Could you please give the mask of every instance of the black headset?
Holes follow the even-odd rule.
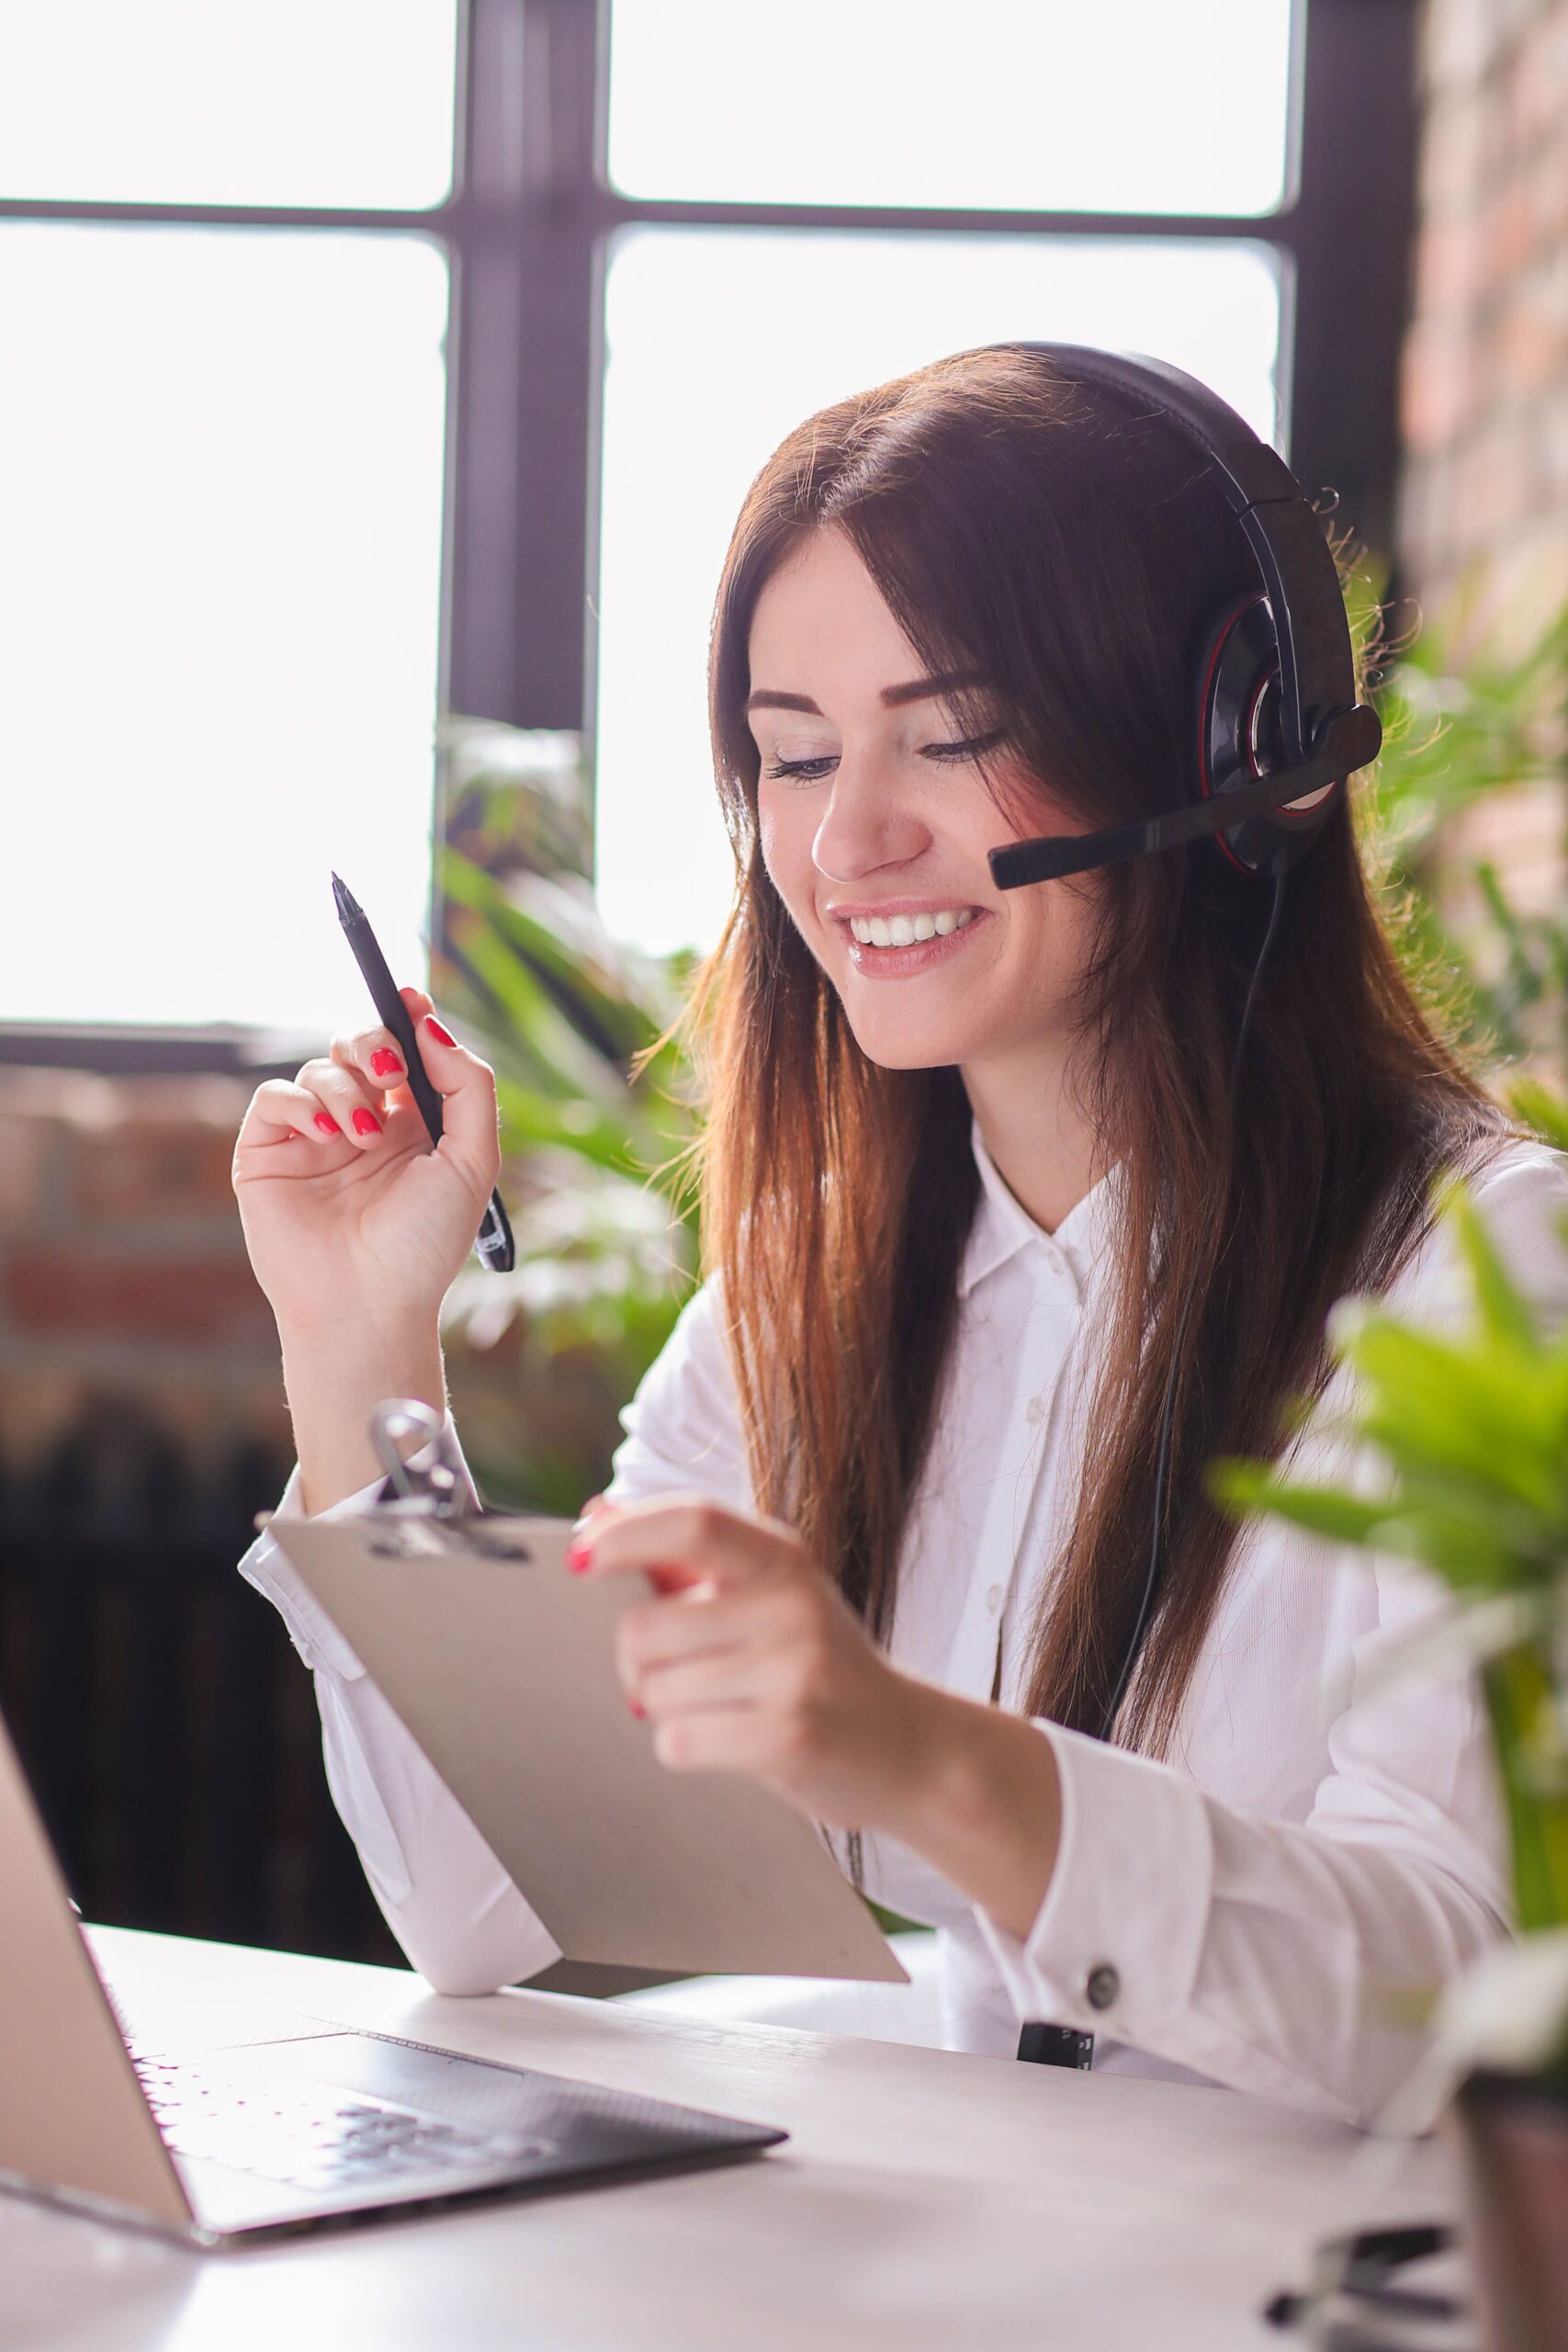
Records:
[[[1162,360],[1066,344],[1013,345],[1049,360],[1061,375],[1131,403],[1140,415],[1166,422],[1204,460],[1214,485],[1236,516],[1258,565],[1259,590],[1214,616],[1195,689],[1194,750],[1201,799],[1144,821],[1078,835],[1041,837],[991,850],[988,861],[996,887],[1008,890],[1211,836],[1238,871],[1276,878],[1300,860],[1328,817],[1347,777],[1376,757],[1382,736],[1378,714],[1357,699],[1352,645],[1335,560],[1317,518],[1290,469],[1225,401],[1197,379]]]
[[[1200,381],[1162,360],[1066,344],[1012,345],[1050,361],[1060,375],[1131,404],[1138,415],[1166,423],[1200,458],[1241,526],[1258,564],[1259,588],[1213,614],[1194,685],[1193,744],[1200,798],[1145,820],[1070,836],[1044,836],[992,849],[987,858],[996,887],[1009,890],[1208,838],[1239,873],[1274,881],[1274,899],[1239,1023],[1229,1078],[1233,1101],[1257,986],[1275,934],[1287,872],[1306,854],[1337,804],[1349,775],[1377,756],[1382,734],[1376,710],[1358,700],[1349,627],[1333,553],[1301,485],[1283,461],[1231,407]],[[1161,1581],[1164,1503],[1177,1367],[1192,1301],[1184,1299],[1160,1427],[1149,1563],[1134,1627],[1099,1735],[1109,1740],[1137,1662]]]

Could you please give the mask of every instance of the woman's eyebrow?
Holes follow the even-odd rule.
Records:
[[[881,689],[879,698],[885,707],[897,707],[977,685],[980,682],[977,673],[958,673],[919,679]],[[783,709],[820,716],[819,707],[808,696],[777,690],[757,689],[750,695],[744,707],[745,714],[762,708]]]
[[[917,680],[883,689],[879,697],[886,707],[896,707],[926,699],[934,698],[977,686],[981,682],[978,673],[953,673]]]

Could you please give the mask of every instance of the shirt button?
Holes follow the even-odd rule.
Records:
[[[1044,1399],[1038,1395],[1030,1397],[1025,1408],[1025,1419],[1032,1426],[1037,1426],[1044,1417]]]
[[[986,1596],[986,1607],[990,1613],[995,1614],[1000,1610],[1004,1597],[1003,1589],[998,1584],[993,1584],[987,1590]]]
[[[1089,2006],[1097,2011],[1108,2009],[1117,1998],[1120,1989],[1119,1973],[1111,1964],[1101,1962],[1089,1971],[1085,1982],[1085,1996]]]

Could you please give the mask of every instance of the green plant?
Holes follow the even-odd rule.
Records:
[[[1450,1180],[1440,1188],[1439,1213],[1454,1229],[1469,1280],[1470,1328],[1450,1336],[1402,1321],[1371,1300],[1346,1299],[1331,1317],[1332,1350],[1359,1378],[1351,1408],[1331,1426],[1366,1447],[1375,1488],[1292,1481],[1266,1462],[1230,1457],[1209,1465],[1210,1492],[1234,1514],[1265,1513],[1342,1544],[1421,1562],[1448,1586],[1452,1609],[1413,1645],[1430,1658],[1460,1646],[1480,1673],[1506,1804],[1518,1922],[1525,1929],[1568,1926],[1568,1327],[1554,1330],[1512,1282],[1465,1187]],[[1568,1114],[1553,1105],[1551,1117],[1561,1127]]]
[[[680,1011],[691,959],[642,957],[616,945],[603,930],[589,881],[588,789],[576,740],[454,720],[445,732],[447,817],[437,879],[443,915],[434,979],[444,1008],[496,1069],[507,1192],[519,1254],[510,1278],[471,1268],[455,1283],[446,1313],[468,1448],[494,1498],[548,1510],[574,1510],[604,1474],[619,1407],[662,1346],[694,1274],[695,1214],[679,1164],[695,1132],[694,1074],[667,1032]]]
[[[1568,907],[1526,913],[1510,898],[1494,860],[1455,856],[1452,842],[1456,820],[1501,789],[1565,778],[1563,722],[1568,707],[1568,606],[1555,614],[1518,653],[1460,650],[1474,630],[1468,593],[1372,673],[1371,694],[1384,726],[1384,748],[1370,780],[1369,829],[1382,863],[1384,895],[1404,954],[1463,1039],[1493,1059],[1515,1064],[1542,1051],[1561,1062],[1568,1053]],[[1380,583],[1367,571],[1352,579],[1351,620],[1360,643],[1370,642],[1376,626]]]

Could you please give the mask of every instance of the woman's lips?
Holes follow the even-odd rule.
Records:
[[[916,976],[964,951],[965,945],[993,919],[987,910],[977,910],[970,922],[958,930],[903,947],[881,947],[855,940],[845,920],[839,919],[842,923],[849,961],[857,971],[869,978],[894,979]]]

